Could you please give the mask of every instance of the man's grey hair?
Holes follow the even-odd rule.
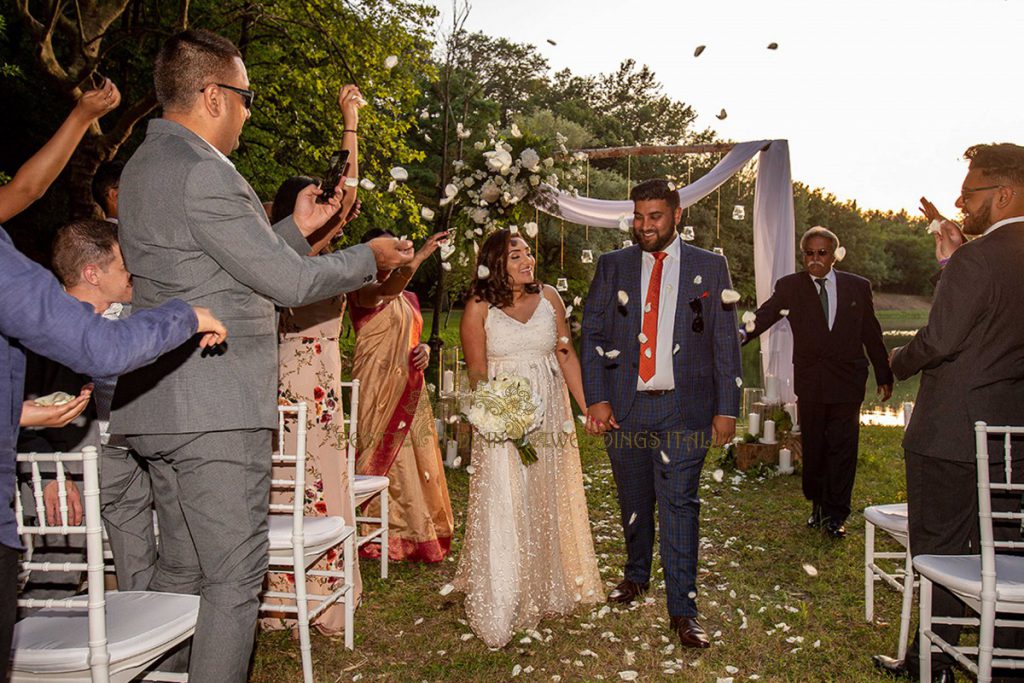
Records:
[[[833,247],[833,251],[839,248],[840,243],[837,235],[827,228],[820,226],[814,226],[806,231],[802,236],[800,240],[800,249],[803,250],[808,240],[815,237],[821,237],[831,240]]]

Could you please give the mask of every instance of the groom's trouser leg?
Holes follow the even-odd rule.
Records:
[[[696,604],[700,501],[699,494],[699,480],[706,453],[711,440],[710,429],[689,432],[683,428],[677,406],[670,406],[676,415],[667,415],[661,432],[663,445],[660,451],[652,454],[655,459],[655,488],[657,496],[661,562],[665,576],[668,612],[670,616],[698,617]],[[661,456],[662,451],[669,458],[667,464]]]
[[[627,554],[627,560],[624,573],[625,578],[639,584],[647,584],[650,580],[654,537],[655,533],[654,513],[655,501],[653,465],[647,445],[652,436],[646,427],[643,413],[646,401],[638,397],[629,416],[621,424],[620,429],[609,431],[605,438],[616,485]]]
[[[271,463],[271,430],[242,430],[195,434],[131,437],[132,447],[149,460],[160,529],[160,555],[151,588],[158,591],[186,587],[199,572],[201,602],[189,669],[190,680],[205,681],[245,682],[254,639],[259,593],[267,566],[267,524]],[[173,481],[177,488],[176,501],[167,499],[162,485]]]

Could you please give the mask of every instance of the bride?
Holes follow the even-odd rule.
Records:
[[[473,439],[472,464],[465,540],[454,585],[466,594],[466,610],[472,630],[491,648],[506,645],[516,631],[534,629],[542,617],[568,614],[580,603],[594,603],[604,600],[589,524],[574,422],[568,393],[585,409],[580,363],[572,345],[564,305],[555,289],[534,281],[534,259],[524,239],[503,229],[490,235],[478,253],[478,275],[465,308],[460,331],[471,386],[503,373],[527,377],[544,404],[542,428],[529,435],[540,459],[526,467],[512,443],[489,443],[478,437]]]

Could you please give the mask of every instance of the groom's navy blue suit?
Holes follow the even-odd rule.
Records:
[[[617,487],[628,556],[624,578],[639,584],[649,583],[654,536],[654,508],[657,501],[661,554],[670,616],[696,617],[696,581],[699,509],[698,480],[711,438],[711,420],[715,415],[736,416],[739,410],[741,366],[735,311],[721,302],[721,291],[732,287],[726,258],[676,240],[680,248],[678,281],[662,282],[661,297],[676,296],[675,319],[657,321],[659,325],[672,325],[672,345],[666,349],[659,342],[658,353],[672,353],[673,390],[654,393],[638,391],[641,328],[646,292],[641,291],[643,251],[636,245],[601,256],[586,300],[583,324],[582,360],[584,388],[588,405],[608,401],[621,428],[609,431],[605,437]],[[626,304],[620,303],[619,291],[629,296]],[[620,353],[609,359],[609,350]]]

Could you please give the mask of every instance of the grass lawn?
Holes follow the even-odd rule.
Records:
[[[390,580],[379,581],[379,563],[363,561],[364,596],[356,617],[356,650],[344,651],[342,640],[313,636],[313,653],[317,681],[385,680],[398,681],[494,681],[516,678],[540,681],[620,680],[619,671],[636,670],[640,680],[674,679],[715,682],[718,677],[733,676],[736,683],[757,675],[761,681],[877,681],[870,662],[871,653],[895,654],[899,615],[898,595],[882,587],[876,588],[876,624],[866,624],[863,609],[863,517],[858,513],[865,505],[906,500],[900,443],[902,430],[889,427],[862,427],[859,466],[847,539],[836,542],[804,527],[810,509],[801,494],[799,476],[748,476],[727,471],[721,484],[713,480],[717,454],[710,454],[702,478],[702,496],[699,606],[704,624],[716,642],[708,651],[681,650],[674,635],[669,633],[658,560],[648,602],[623,611],[584,607],[571,616],[541,621],[539,639],[520,633],[506,648],[492,652],[466,627],[462,594],[439,595],[439,589],[454,577],[464,522],[469,476],[462,470],[447,473],[456,522],[456,538],[451,559],[439,565],[392,564]],[[602,576],[609,587],[619,580],[625,555],[614,488],[606,455],[600,440],[582,435],[581,448],[593,532]],[[253,680],[268,683],[301,680],[297,645],[286,632],[260,634]],[[806,562],[818,570],[814,578],[802,567]]]

